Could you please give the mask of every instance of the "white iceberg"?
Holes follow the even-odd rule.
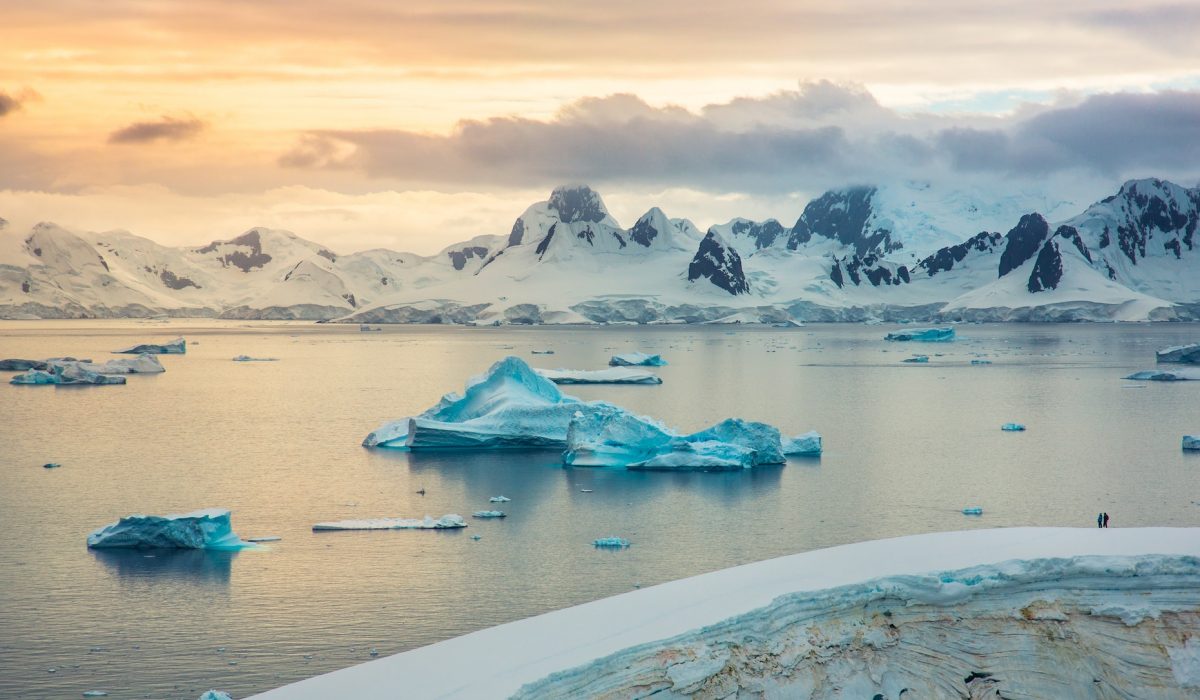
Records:
[[[468,527],[461,515],[453,514],[448,514],[436,519],[427,514],[423,519],[389,518],[365,519],[355,519],[317,523],[312,526],[313,531],[379,530],[415,529],[426,530],[455,529]]]
[[[1200,611],[1200,528],[1045,528],[1015,527],[926,534],[842,545],[710,572],[531,617],[294,683],[259,695],[256,700],[322,700],[344,696],[362,700],[390,700],[401,687],[409,698],[491,698],[682,697],[870,698],[1012,697],[1017,698],[1113,697],[1182,698],[1196,696],[1198,647],[1194,622]]]
[[[907,363],[929,363],[929,357],[925,355],[917,355],[909,358],[903,359],[902,362]]]
[[[1012,432],[1025,431],[1027,427],[1023,424],[1015,423],[1006,423],[1001,426],[1001,431],[1008,431]]]
[[[186,342],[184,338],[179,337],[175,339],[161,344],[148,343],[138,344],[124,349],[113,351],[116,354],[186,354]]]
[[[489,502],[496,503],[510,502],[512,500],[505,496],[502,495],[498,496],[493,496],[489,498]]]
[[[679,468],[738,469],[784,462],[782,441],[778,430],[769,425],[737,419],[728,419],[707,429],[688,435],[682,435],[648,417],[638,416],[613,406],[604,406],[577,413],[568,430],[567,448],[563,456],[564,464],[576,466],[622,466],[635,469],[675,469]]]
[[[39,385],[122,385],[126,383],[125,377],[103,374],[88,369],[81,363],[74,362],[65,364],[51,364],[48,371],[36,370],[31,370],[15,376],[10,380],[10,384]]]
[[[822,454],[822,437],[817,431],[812,431],[790,438],[784,439],[782,443],[782,450],[785,455],[812,456],[818,456]]]
[[[136,357],[111,359],[103,363],[95,363],[84,360],[54,359],[47,360],[48,367],[52,372],[56,367],[64,370],[69,367],[75,367],[88,372],[106,375],[129,374],[147,374],[162,373],[166,370],[156,356],[148,354],[141,354]]]
[[[539,369],[534,372],[556,384],[650,384],[657,385],[663,383],[661,378],[645,370],[639,370],[622,367],[612,367],[601,370]]]
[[[612,366],[664,366],[668,364],[660,355],[654,354],[655,355],[639,352],[632,352],[611,356],[609,363]]]
[[[1170,382],[1177,381],[1200,380],[1200,369],[1192,369],[1169,370],[1150,370],[1140,371],[1124,377],[1124,379],[1131,380],[1156,381]]]
[[[1200,343],[1196,343],[1166,348],[1156,352],[1156,360],[1161,363],[1173,363],[1200,364]]]
[[[499,518],[503,518],[507,516],[504,512],[496,510],[485,510],[481,511],[477,511],[473,513],[473,517],[482,519]]]
[[[955,339],[955,329],[951,327],[943,328],[929,328],[905,330],[889,333],[885,336],[885,340],[890,341],[942,342],[951,341]]]
[[[1182,441],[1182,450],[1200,450],[1200,435],[1184,435]]]
[[[494,364],[485,375],[470,380],[463,394],[452,393],[445,395],[437,405],[418,415],[405,420],[386,423],[368,435],[362,444],[369,447],[406,447],[412,449],[445,448],[467,449],[484,448],[554,448],[565,446],[567,429],[573,415],[579,408],[602,403],[586,404],[578,399],[562,394],[554,383],[538,374],[519,358],[510,356]]]
[[[231,512],[226,509],[204,509],[185,514],[162,516],[134,515],[121,518],[118,522],[99,528],[87,536],[87,545],[91,548],[169,548],[192,549],[236,550],[253,546],[237,537],[232,531],[230,522]]]

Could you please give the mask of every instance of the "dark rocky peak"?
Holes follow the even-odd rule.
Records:
[[[628,231],[630,240],[634,243],[648,248],[652,246],[656,240],[662,242],[668,235],[668,229],[672,224],[660,208],[654,207],[641,217]]]
[[[807,205],[788,235],[787,247],[793,250],[810,241],[815,236],[833,240],[853,248],[856,255],[863,256],[871,252],[889,253],[902,248],[902,244],[892,239],[890,230],[883,228],[871,228],[869,224],[873,213],[872,201],[877,191],[875,187],[860,186],[837,190],[829,191]]]
[[[472,258],[476,258],[483,259],[488,253],[488,248],[481,246],[466,246],[460,249],[447,251],[447,254],[455,270],[461,270],[465,267],[468,260]]]
[[[1094,262],[1078,231],[1075,227],[1068,225],[1062,225],[1057,228],[1054,235],[1057,238],[1062,238],[1072,243],[1083,257],[1090,263]]]
[[[254,268],[261,268],[272,260],[271,256],[263,251],[260,230],[255,228],[233,239],[226,241],[215,241],[203,247],[195,249],[195,253],[204,254],[214,253],[227,247],[239,247],[250,248],[249,252],[238,250],[233,250],[217,257],[223,267],[233,266],[245,272],[249,272]]]
[[[608,212],[599,194],[586,185],[577,186],[560,186],[553,190],[548,201],[548,206],[558,213],[559,220],[565,223],[585,222],[598,223],[607,218]]]
[[[1180,257],[1184,247],[1191,251],[1196,244],[1196,232],[1200,224],[1200,188],[1189,190],[1170,182],[1157,179],[1144,179],[1125,182],[1118,193],[1089,208],[1081,219],[1091,216],[1105,222],[1099,238],[1099,247],[1102,251],[1115,241],[1123,254],[1134,264],[1147,256],[1147,244],[1158,236],[1165,249]]]
[[[521,244],[526,230],[524,219],[519,216],[514,223],[509,235],[507,243],[508,246],[515,246]]]
[[[1041,215],[1036,213],[1023,215],[1016,226],[1005,235],[1007,242],[1000,260],[998,277],[1002,277],[1017,268],[1036,255],[1049,234],[1049,225]]]
[[[538,255],[540,261],[548,249],[556,232],[557,224],[552,224],[544,237],[538,244],[535,250],[535,254]]]
[[[1035,293],[1052,289],[1056,289],[1063,275],[1063,263],[1061,251],[1057,242],[1051,238],[1042,246],[1036,260],[1026,285],[1029,293]]]
[[[942,248],[936,252],[917,263],[917,267],[925,270],[928,276],[932,277],[940,272],[948,272],[965,259],[971,251],[982,252],[990,252],[996,249],[1005,238],[998,233],[981,232],[962,243]]]
[[[756,222],[742,219],[732,222],[730,232],[736,237],[744,237],[754,241],[755,250],[769,247],[788,232],[776,219],[771,219],[761,222]]]
[[[688,269],[688,280],[693,282],[701,278],[706,278],[713,284],[733,295],[748,293],[750,288],[742,267],[741,257],[733,247],[714,231],[710,230],[701,241]]]
[[[859,287],[865,281],[876,287],[883,285],[893,286],[910,283],[911,279],[908,267],[904,265],[896,266],[883,262],[878,253],[870,253],[862,257],[855,255],[840,259],[834,256],[834,264],[830,272],[830,279],[841,289],[847,282]]]

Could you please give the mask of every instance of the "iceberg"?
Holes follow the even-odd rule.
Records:
[[[970,362],[971,365],[988,365],[992,364],[992,361],[984,359],[972,359]]]
[[[1124,377],[1124,379],[1134,380],[1165,381],[1163,382],[1177,381],[1200,380],[1200,369],[1183,369],[1181,370],[1150,370],[1140,371]]]
[[[1184,435],[1182,441],[1182,450],[1200,450],[1200,435]]]
[[[614,366],[664,366],[668,364],[659,354],[652,355],[640,352],[633,352],[615,355],[610,358],[609,365]]]
[[[555,350],[531,350],[531,354],[538,355],[551,355],[555,354]]]
[[[453,514],[448,514],[436,519],[427,515],[423,519],[389,518],[346,520],[317,523],[312,526],[312,531],[382,530],[412,529],[425,530],[455,529],[468,527],[461,515]]]
[[[186,342],[184,338],[179,337],[175,339],[161,344],[146,343],[135,345],[124,349],[113,351],[116,354],[186,354]]]
[[[909,358],[903,359],[902,362],[907,363],[929,363],[929,357],[925,355],[917,355]]]
[[[215,690],[209,690],[200,696],[197,700],[233,700],[232,696],[223,692]]]
[[[503,518],[507,516],[504,512],[495,510],[485,510],[481,511],[477,511],[473,513],[473,517],[482,519],[495,518]]]
[[[10,384],[27,385],[122,385],[126,383],[125,377],[102,374],[91,370],[81,363],[70,363],[66,364],[51,364],[49,371],[31,370],[15,376],[10,380]]]
[[[707,429],[688,435],[682,435],[648,417],[638,416],[613,406],[605,406],[577,413],[568,429],[567,448],[563,456],[564,464],[575,466],[606,466],[649,469],[705,468],[738,469],[784,462],[782,441],[778,430],[769,425],[737,419],[728,419]]]
[[[662,379],[650,372],[622,367],[612,367],[607,369],[597,370],[543,369],[534,370],[537,374],[557,384],[630,384],[657,385],[662,383]]]
[[[782,450],[785,455],[810,456],[820,456],[822,453],[822,439],[820,434],[814,430],[810,432],[790,438],[782,440]]]
[[[258,358],[247,355],[238,355],[231,359],[235,362],[271,362],[278,361],[277,358]]]
[[[11,358],[9,359],[0,359],[0,371],[13,371],[24,372],[32,369],[43,370],[47,370],[47,363],[42,361],[23,359]]]
[[[1164,363],[1173,363],[1200,364],[1200,343],[1191,344],[1171,347],[1157,351],[1156,356],[1157,362]]]
[[[56,368],[65,369],[73,366],[89,372],[106,375],[127,374],[145,374],[162,373],[166,370],[156,356],[147,354],[141,354],[133,358],[123,358],[113,359],[103,363],[94,363],[85,360],[57,359],[46,360],[48,367],[52,371]]]
[[[589,404],[561,393],[554,383],[538,374],[519,358],[510,356],[495,363],[486,374],[469,381],[463,394],[452,393],[445,395],[437,405],[404,421],[389,422],[369,434],[362,444],[369,447],[406,447],[412,449],[446,448],[465,449],[494,448],[560,448],[565,445],[568,426],[575,412],[584,407],[604,405],[600,402]]]
[[[498,496],[494,496],[489,498],[489,502],[495,503],[510,502],[511,499],[505,496],[502,495]]]
[[[944,328],[930,328],[905,330],[889,333],[885,336],[885,340],[890,341],[944,342],[955,340],[955,329],[951,327]]]
[[[970,507],[966,507],[961,510],[964,515],[982,515],[983,511],[982,507],[974,506]]]
[[[164,516],[130,515],[94,531],[87,538],[87,547],[92,548],[159,548],[237,550],[253,546],[237,537],[232,531],[230,522],[231,512],[226,509],[204,509],[185,514]]]
[[[1015,423],[1006,423],[1001,426],[1001,431],[1025,431],[1027,427],[1023,424]]]
[[[630,546],[630,542],[626,539],[618,537],[605,537],[594,540],[593,546],[603,548],[626,548]]]

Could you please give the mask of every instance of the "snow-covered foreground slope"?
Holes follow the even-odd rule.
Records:
[[[1007,697],[1011,698],[1194,697],[1200,692],[1200,528],[1093,529],[1013,528],[928,534],[835,547],[717,571],[514,622],[303,681],[255,696],[263,700],[424,698],[731,697],[860,698]]]
[[[808,203],[793,224],[737,218],[702,232],[691,222],[652,208],[625,229],[608,211],[599,194],[586,186],[562,186],[518,216],[507,235],[482,235],[427,257],[378,249],[343,256],[289,232],[260,228],[194,248],[169,248],[126,232],[77,234],[45,222],[21,232],[0,226],[0,318],[180,315],[237,318],[339,320],[358,323],[578,323],[761,322],[865,320],[1200,320],[1200,190],[1148,178],[1127,182],[1113,195],[1080,211],[1075,205],[1032,191],[1014,194],[942,189],[918,183],[833,189]]]

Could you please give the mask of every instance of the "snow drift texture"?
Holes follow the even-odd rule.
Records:
[[[222,509],[206,509],[184,514],[163,516],[132,515],[96,530],[87,537],[87,545],[92,548],[166,548],[235,550],[253,546],[239,539],[231,530],[230,511]]]

